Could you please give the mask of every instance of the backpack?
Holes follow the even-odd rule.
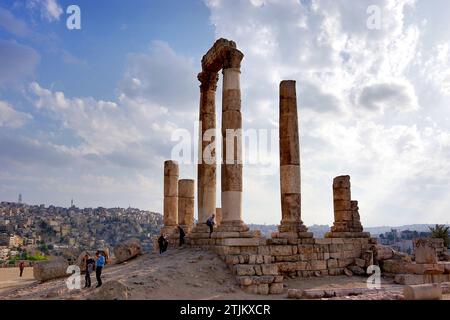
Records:
[[[94,269],[94,265],[93,263],[89,263],[87,266],[87,271],[90,273],[92,273]]]

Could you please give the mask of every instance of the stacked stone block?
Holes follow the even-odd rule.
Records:
[[[351,194],[350,175],[336,177],[333,181],[333,194],[334,216],[334,223],[330,232],[325,236],[330,238],[339,237],[355,238],[362,237],[370,237],[370,234],[363,232],[363,228],[360,221],[358,202],[351,200]]]

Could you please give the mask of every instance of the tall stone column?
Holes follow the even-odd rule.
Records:
[[[300,166],[299,137],[296,89],[296,82],[292,80],[280,82],[279,129],[280,174],[281,197],[282,219],[279,228],[279,233],[289,233],[294,236],[310,236],[301,219],[301,189]]]
[[[203,225],[210,216],[215,212],[216,202],[216,165],[215,136],[216,122],[215,99],[218,77],[218,72],[204,72],[198,74],[198,78],[201,83],[200,90],[201,94],[200,99],[199,119],[200,123],[199,134],[199,143],[197,191],[198,211],[198,225]]]
[[[216,222],[216,225],[219,226],[221,224],[222,220],[222,209],[220,208],[216,208],[215,218]]]
[[[194,202],[195,184],[194,180],[188,179],[182,179],[178,181],[178,224],[184,229],[186,233],[190,231],[193,225],[194,219]]]
[[[178,162],[169,160],[164,162],[164,204],[163,213],[164,211],[163,220],[166,233],[172,229],[176,229],[178,222],[178,183],[179,171]]]
[[[240,79],[240,70],[241,62],[244,56],[239,50],[232,48],[226,52],[226,56],[224,60],[223,71],[222,115],[222,138],[223,136],[222,151],[221,182],[222,226],[232,226],[237,227],[243,225],[242,216],[242,171],[243,167],[242,160],[242,125],[241,102]]]

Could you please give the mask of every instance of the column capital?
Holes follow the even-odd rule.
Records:
[[[201,83],[200,87],[202,92],[203,91],[210,91],[208,90],[216,91],[217,87],[217,83],[219,78],[219,76],[217,72],[213,72],[203,71],[202,72],[198,74],[198,79]]]
[[[235,48],[231,48],[224,53],[223,65],[223,69],[229,69],[231,68],[240,69],[241,65],[241,61],[243,60],[244,56],[242,52]]]

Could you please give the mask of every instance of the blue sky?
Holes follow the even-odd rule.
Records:
[[[307,224],[332,224],[332,178],[343,173],[352,175],[353,197],[360,202],[362,222],[366,226],[448,222],[449,213],[450,149],[450,30],[448,26],[449,1],[363,0],[349,4],[349,0],[258,0],[126,1],[0,0],[0,181],[0,200],[15,200],[20,192],[26,202],[67,205],[73,197],[79,206],[131,206],[158,211],[162,210],[162,167],[176,143],[170,137],[178,129],[193,130],[198,114],[199,84],[196,78],[202,56],[218,37],[233,39],[245,54],[241,77],[244,129],[277,130],[279,80],[297,79],[301,136],[303,220]],[[244,218],[247,222],[278,223],[280,219],[278,148],[267,157],[271,171],[254,164],[244,169]],[[82,30],[67,30],[65,8],[76,3],[81,9]],[[381,13],[381,28],[373,31],[367,27],[367,7],[377,5]],[[181,165],[182,177],[196,177],[195,164]],[[216,108],[220,115],[220,83]]]

